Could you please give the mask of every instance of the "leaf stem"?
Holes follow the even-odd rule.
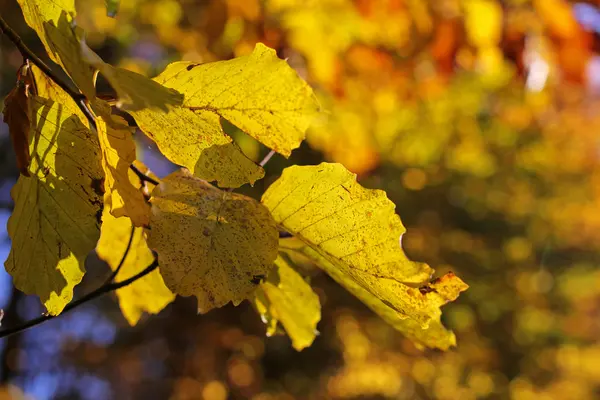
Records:
[[[156,269],[158,266],[158,260],[156,257],[155,260],[148,266],[137,274],[121,282],[114,282],[103,285],[79,299],[70,303],[65,307],[60,315],[62,315],[80,306],[105,294],[116,290],[126,286],[145,276]],[[57,316],[49,315],[43,315],[37,318],[27,321],[21,325],[11,328],[0,330],[0,338],[8,337],[8,336],[19,333],[56,317]]]

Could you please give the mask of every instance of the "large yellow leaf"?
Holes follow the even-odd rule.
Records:
[[[366,190],[356,182],[356,177],[341,165],[324,163],[317,166],[293,167],[287,168],[279,179],[263,195],[262,201],[279,224],[311,248],[305,254],[317,260],[319,266],[378,313],[388,320],[399,320],[410,319],[408,324],[392,324],[409,336],[414,327],[418,327],[425,332],[429,326],[436,326],[441,315],[440,306],[455,299],[467,286],[454,275],[445,277],[443,286],[429,286],[429,280],[434,272],[428,265],[408,260],[401,247],[401,237],[405,229],[395,211],[395,207],[382,190]],[[424,343],[435,347],[446,348],[452,344],[453,335],[447,332],[442,343]]]
[[[295,349],[299,351],[311,345],[318,333],[316,326],[321,317],[320,303],[318,297],[307,282],[280,256],[274,261],[277,268],[272,270],[265,282],[261,284],[254,294],[253,301],[257,309],[261,314],[268,327],[266,335],[270,336],[276,333],[278,321],[282,324],[290,338]]]
[[[253,183],[264,176],[264,170],[244,155],[240,148],[224,133],[220,124],[220,116],[210,112],[195,112],[183,107],[176,107],[165,113],[157,113],[147,109],[130,112],[140,127],[150,138],[156,142],[162,154],[174,163],[184,166],[197,176],[210,181],[217,181],[218,185],[224,187],[238,187],[248,182]]]
[[[292,150],[299,146],[312,119],[318,110],[316,99],[311,89],[284,60],[279,59],[274,50],[258,42],[252,54],[230,60],[203,64],[196,64],[189,62],[178,62],[170,64],[155,80],[161,84],[178,90],[185,95],[184,106],[194,111],[221,116],[278,153],[289,156]]]
[[[62,66],[89,100],[95,98],[95,90],[93,76],[95,70],[82,59],[80,41],[84,33],[79,29],[72,26],[76,13],[74,0],[18,0],[23,12],[24,18],[28,25],[36,31],[45,47],[48,54],[52,60]]]
[[[147,275],[131,284],[116,291],[122,313],[131,326],[136,325],[144,311],[155,315],[174,300],[175,296],[165,285],[159,270],[156,269]],[[115,218],[105,210],[103,216],[101,235],[96,248],[99,258],[107,262],[113,271],[117,269],[127,250],[127,246],[131,237],[132,221],[126,217]],[[154,256],[146,244],[146,239],[143,228],[136,228],[129,249],[121,267],[115,278],[115,283],[131,277],[138,273],[154,261]]]
[[[38,295],[50,314],[57,315],[72,298],[74,286],[80,282],[84,273],[83,261],[89,252],[94,248],[99,235],[99,227],[102,208],[102,170],[97,137],[90,130],[84,117],[69,96],[33,67],[39,95],[31,98],[32,116],[32,131],[29,136],[31,159],[29,167],[30,177],[21,176],[11,193],[15,202],[15,209],[8,223],[8,232],[14,244],[5,265],[7,270],[13,277],[15,286],[25,293]]]
[[[97,123],[98,136],[102,154],[102,165],[105,175],[104,185],[105,193],[104,201],[105,206],[114,217],[128,216],[136,226],[143,226],[148,224],[149,216],[147,204],[140,186],[134,186],[129,166],[136,160],[136,149],[130,129],[124,119],[111,114],[110,106],[98,99],[94,104],[94,110],[99,116]]]
[[[152,210],[148,242],[151,248],[157,251],[163,277],[167,286],[176,293],[185,296],[195,295],[198,299],[198,311],[203,313],[232,301],[235,306],[248,297],[255,288],[255,280],[268,274],[277,255],[278,241],[278,231],[268,211],[258,202],[242,195],[219,190],[206,182],[194,177],[185,170],[180,170],[166,177],[153,191],[151,200]]]

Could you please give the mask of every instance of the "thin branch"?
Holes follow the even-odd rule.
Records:
[[[62,315],[78,307],[107,293],[117,290],[130,284],[152,272],[158,267],[158,260],[156,257],[153,263],[137,274],[121,282],[114,282],[109,284],[105,284],[79,299],[70,303],[65,307],[60,315]],[[19,326],[12,328],[0,330],[0,338],[2,338],[19,333],[51,319],[55,318],[55,316],[49,315],[42,315],[40,317],[30,320]]]
[[[152,184],[156,186],[160,184],[158,181],[148,176],[138,169],[135,165],[131,164],[130,168],[138,177],[142,182],[142,183],[147,182]]]
[[[105,282],[105,285],[109,284],[114,281],[118,273],[124,264],[125,261],[130,252],[135,233],[135,226],[132,221],[132,223],[131,232],[129,240],[124,253],[117,267]]]

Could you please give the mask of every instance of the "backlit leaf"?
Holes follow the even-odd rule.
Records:
[[[28,25],[36,31],[45,47],[48,54],[53,61],[62,66],[85,95],[90,99],[95,98],[95,90],[93,76],[95,70],[82,60],[79,42],[83,35],[82,31],[73,25],[76,13],[74,0],[55,0],[51,1],[41,0],[18,0],[23,12],[24,18]]]
[[[97,122],[98,136],[102,153],[102,165],[105,175],[104,186],[105,192],[105,206],[113,216],[118,217],[126,216],[131,218],[136,226],[148,225],[149,219],[148,207],[142,191],[141,184],[134,187],[129,166],[136,159],[136,149],[130,129],[125,120],[120,117],[111,114],[110,106],[98,100],[93,109],[99,116]]]
[[[276,333],[278,321],[282,324],[290,338],[295,349],[299,351],[311,345],[317,334],[316,326],[321,317],[320,304],[319,299],[310,286],[282,257],[278,257],[275,262],[276,268],[271,271],[266,280],[256,291],[253,298],[254,303],[267,325],[267,335],[270,336]]]
[[[165,285],[159,270],[156,269],[149,274],[127,286],[116,291],[120,306],[124,316],[131,326],[136,325],[144,312],[156,314],[174,300],[175,296]],[[113,272],[118,267],[126,251],[133,226],[131,220],[126,217],[116,218],[105,210],[103,216],[101,235],[96,250],[99,258],[107,262]],[[146,236],[142,228],[135,228],[134,236],[126,257],[120,269],[115,278],[115,283],[130,278],[142,270],[154,261],[154,256],[146,244]]]
[[[271,212],[275,221],[311,248],[305,254],[316,260],[319,266],[383,317],[391,314],[397,320],[410,319],[407,330],[403,329],[405,324],[392,324],[409,336],[415,326],[423,330],[436,325],[441,315],[440,306],[455,299],[467,286],[455,275],[443,278],[443,288],[422,289],[429,286],[429,280],[434,271],[428,265],[408,260],[401,247],[401,237],[405,229],[395,211],[395,207],[382,190],[366,190],[356,182],[356,177],[341,165],[324,163],[317,166],[293,167],[287,168],[282,175],[263,195],[262,202]],[[453,335],[447,331],[441,342],[432,343],[415,335],[410,337],[432,347],[446,348],[453,344]]]
[[[238,187],[248,182],[253,183],[264,176],[264,170],[244,155],[238,146],[224,133],[220,124],[220,116],[210,112],[195,112],[183,107],[176,107],[167,113],[161,114],[146,109],[131,112],[139,126],[157,145],[163,155],[173,162],[186,167],[197,176],[210,181],[216,181],[220,187]]]
[[[7,227],[13,246],[4,267],[12,275],[15,286],[25,293],[38,295],[50,314],[57,315],[72,298],[74,286],[80,282],[84,273],[83,260],[95,246],[99,235],[99,227],[102,210],[102,171],[97,136],[90,131],[87,121],[69,96],[33,67],[39,95],[31,98],[32,116],[32,130],[29,135],[31,159],[29,167],[30,177],[20,176],[11,193],[16,206]]]
[[[265,207],[253,199],[237,194],[219,190],[206,182],[194,177],[185,170],[180,170],[166,177],[153,191],[151,200],[152,210],[148,242],[151,248],[157,251],[163,277],[167,286],[176,293],[185,296],[195,295],[198,300],[198,311],[204,313],[231,302],[236,305],[248,297],[256,287],[255,279],[268,274],[277,255],[278,233],[274,222]]]
[[[252,54],[230,60],[203,64],[196,64],[189,62],[178,62],[170,64],[155,80],[168,87],[176,89],[185,95],[184,106],[195,111],[217,115],[226,119],[270,148],[286,156],[290,155],[291,151],[299,146],[312,119],[318,111],[316,100],[310,88],[285,61],[278,58],[274,50],[258,42]]]

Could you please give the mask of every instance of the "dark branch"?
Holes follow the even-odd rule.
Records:
[[[138,177],[141,181],[142,183],[147,182],[152,184],[156,186],[159,185],[160,182],[148,176],[138,169],[135,165],[131,164],[130,168]]]
[[[105,284],[79,299],[68,304],[64,309],[60,315],[62,315],[80,306],[105,294],[119,289],[128,285],[145,276],[156,269],[158,266],[158,260],[156,257],[153,263],[137,274],[123,281]],[[55,316],[49,315],[41,315],[43,316],[30,320],[19,326],[12,328],[0,330],[0,338],[2,338],[19,333],[48,320],[55,318]]]

